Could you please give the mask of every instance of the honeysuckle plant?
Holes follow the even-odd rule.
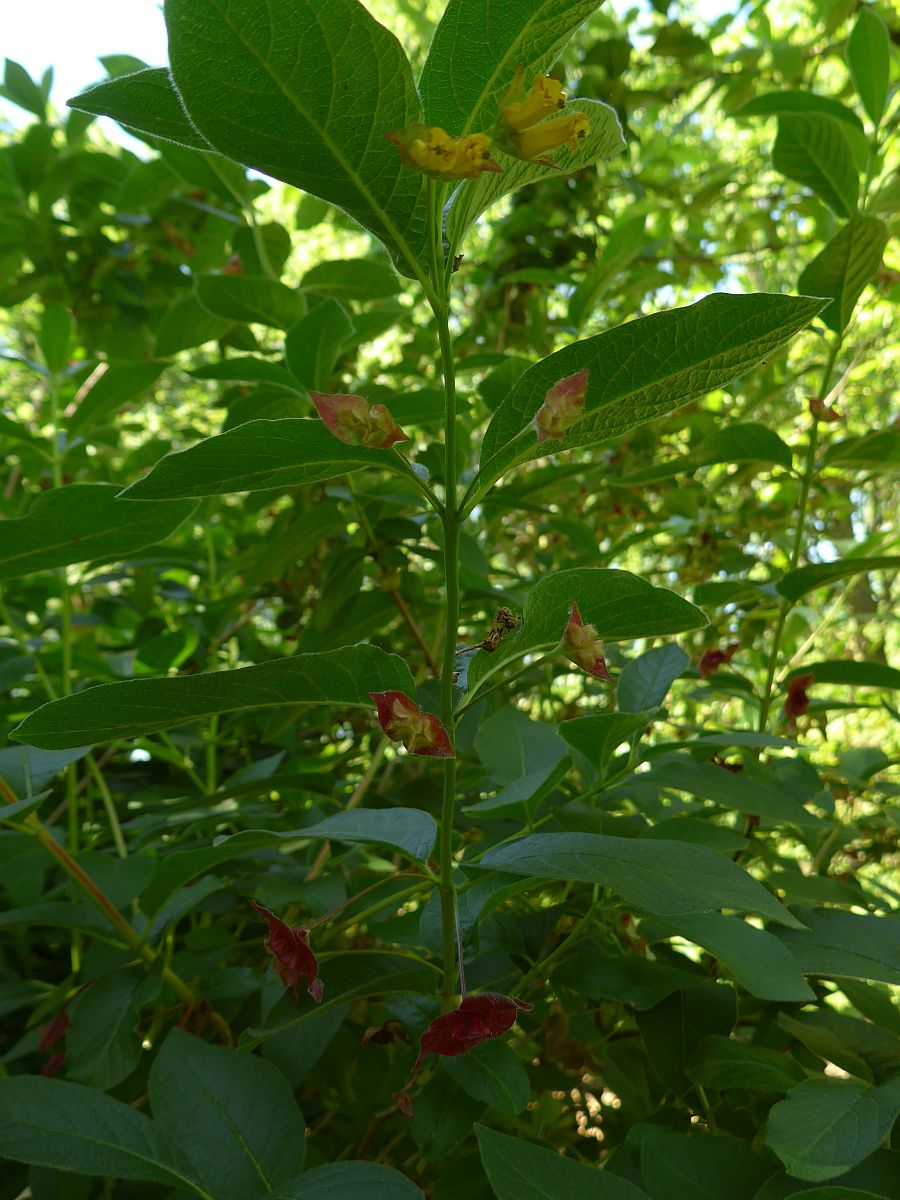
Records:
[[[895,931],[896,799],[887,731],[895,716],[890,609],[896,568],[886,476],[897,455],[890,300],[896,300],[897,98],[891,36],[876,8],[810,7],[805,22],[753,12],[716,26],[715,45],[655,10],[652,45],[632,56],[631,27],[590,0],[448,0],[427,47],[400,40],[358,0],[166,0],[169,64],[106,58],[110,78],[72,99],[64,128],[47,109],[49,85],[10,63],[1,88],[37,122],[0,153],[0,293],[16,311],[2,368],[16,401],[0,423],[0,685],[8,733],[0,749],[1,950],[0,1159],[9,1196],[230,1200],[433,1200],[605,1195],[614,1200],[894,1196],[900,1041],[890,989],[900,983]],[[146,159],[92,139],[93,116],[110,116],[147,145]]]

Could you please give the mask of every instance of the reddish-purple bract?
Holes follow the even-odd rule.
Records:
[[[534,423],[538,442],[561,438],[567,429],[582,418],[590,370],[585,369],[560,380],[547,391],[542,405],[535,415]]]
[[[814,681],[816,677],[812,674],[800,674],[792,677],[787,684],[787,696],[784,703],[784,712],[792,720],[801,715],[805,714],[809,708],[810,698],[806,690]]]
[[[499,993],[487,993],[464,998],[457,1009],[435,1018],[422,1036],[419,1054],[413,1070],[419,1067],[429,1053],[446,1056],[464,1055],[475,1046],[487,1040],[501,1036],[515,1024],[517,1011],[530,1011],[533,1006]]]
[[[401,742],[409,754],[448,758],[453,757],[453,750],[448,734],[436,716],[421,711],[418,705],[403,693],[397,690],[368,694],[376,705],[379,721],[384,732],[392,740]]]
[[[324,988],[318,977],[318,962],[309,945],[309,926],[291,927],[254,900],[251,907],[268,921],[269,932],[266,945],[274,957],[278,974],[297,1002],[300,988],[306,982],[308,992],[317,1004],[321,1001]]]
[[[739,647],[739,643],[731,642],[722,650],[717,648],[708,650],[703,653],[698,664],[698,672],[703,678],[715,673],[721,666],[730,662]]]
[[[384,449],[399,441],[407,440],[407,436],[396,423],[387,408],[382,404],[370,405],[363,397],[352,394],[328,394],[309,392],[319,415],[330,432],[343,443]]]
[[[594,677],[606,681],[613,681],[603,654],[603,642],[594,626],[583,622],[577,604],[573,599],[567,624],[564,631],[563,650],[567,657],[576,665]]]

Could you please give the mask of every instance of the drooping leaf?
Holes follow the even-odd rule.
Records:
[[[522,623],[515,635],[505,638],[492,654],[480,650],[473,658],[468,675],[469,690],[474,691],[510,660],[561,645],[573,600],[585,620],[594,626],[605,641],[617,641],[640,637],[670,634],[701,627],[708,622],[701,611],[669,590],[655,587],[629,572],[596,568],[574,568],[547,576],[530,589],[525,598]]]
[[[832,297],[832,303],[821,313],[821,318],[835,333],[843,333],[850,321],[862,291],[874,278],[881,264],[883,252],[890,236],[888,228],[880,218],[856,214],[840,228],[819,253],[805,268],[798,281],[797,290],[805,294]]]
[[[169,363],[158,361],[140,362],[114,361],[104,364],[104,370],[86,392],[67,423],[67,434],[70,440],[111,417],[121,406],[133,400],[152,387]]]
[[[470,1096],[500,1111],[514,1115],[524,1110],[531,1096],[530,1081],[521,1060],[505,1042],[500,1040],[489,1040],[476,1047],[466,1055],[445,1060],[444,1068],[449,1077]]]
[[[335,299],[327,299],[316,306],[289,329],[285,341],[285,358],[292,374],[308,388],[322,391],[327,388],[335,363],[343,345],[353,331],[353,323],[344,308]]]
[[[577,1162],[531,1142],[476,1125],[475,1129],[483,1166],[498,1200],[580,1200],[649,1200],[649,1196],[636,1185],[611,1172]]]
[[[803,909],[803,921],[809,928],[779,931],[778,935],[794,957],[803,973],[821,976],[881,981],[900,986],[900,932],[895,921],[888,918],[829,909]]]
[[[692,305],[640,318],[591,338],[576,342],[542,360],[524,373],[494,415],[483,439],[480,472],[469,492],[479,497],[510,467],[547,453],[547,444],[539,444],[530,424],[548,389],[561,378],[588,367],[590,372],[584,418],[558,442],[558,451],[590,446],[620,435],[637,426],[671,412],[695,398],[726,385],[772,353],[806,325],[824,305],[814,298],[759,294],[741,295],[714,294]]]
[[[216,317],[230,321],[262,324],[286,331],[302,317],[306,309],[306,303],[302,294],[277,280],[265,276],[220,274],[198,276],[195,282],[196,296],[203,308]]]
[[[681,1134],[662,1130],[657,1133],[650,1132],[641,1140],[640,1155],[642,1178],[653,1200],[720,1200],[727,1195],[734,1200],[752,1200],[758,1188],[771,1173],[771,1160],[766,1156],[756,1153],[744,1142],[712,1136]]]
[[[790,470],[792,464],[791,450],[776,432],[761,424],[746,422],[726,426],[707,437],[689,453],[636,471],[624,477],[622,482],[631,485],[655,481],[717,463],[738,463],[755,462],[778,465]],[[815,295],[828,294],[810,289],[804,294]]]
[[[717,1090],[734,1089],[747,1089],[786,1093],[802,1081],[805,1077],[803,1069],[790,1054],[761,1045],[750,1044],[741,1040],[711,1034],[701,1039],[690,1056],[686,1067],[689,1078],[705,1087]]]
[[[277,1185],[302,1171],[306,1150],[304,1122],[288,1083],[275,1066],[258,1057],[220,1046],[212,1046],[176,1027],[170,1031],[154,1061],[147,1086],[157,1126],[172,1140],[181,1145],[203,1187],[222,1200],[241,1200],[276,1189]]]
[[[17,740],[46,749],[59,749],[138,735],[183,724],[205,716],[251,708],[328,703],[369,708],[368,688],[373,685],[414,691],[414,684],[405,661],[372,645],[362,644],[337,650],[304,654],[229,671],[156,679],[140,679],[98,686],[45,704],[27,717],[15,730]]]
[[[0,1155],[18,1161],[89,1175],[158,1183],[203,1197],[204,1193],[195,1184],[192,1171],[178,1151],[148,1117],[120,1101],[81,1084],[34,1076],[19,1076],[0,1079]]]
[[[0,581],[75,563],[126,556],[169,536],[193,512],[194,504],[172,499],[162,504],[132,504],[120,499],[115,485],[100,483],[77,483],[50,490],[38,496],[25,517],[4,521],[0,555]]]
[[[385,134],[423,119],[410,65],[398,41],[355,0],[271,0],[263,9],[253,0],[166,0],[172,77],[192,123],[218,152],[339,206],[384,242],[408,272],[425,247],[424,177],[405,169]]]
[[[662,921],[657,917],[643,924],[642,929],[646,936],[654,938],[664,931],[687,939],[709,951],[743,987],[753,995],[766,1000],[796,1002],[815,1000],[815,994],[805,981],[795,960],[779,939],[739,918],[718,913],[693,913]]]
[[[105,81],[86,90],[67,102],[69,107],[81,112],[108,116],[126,128],[147,136],[162,138],[196,150],[208,151],[212,148],[187,117],[167,68],[146,68]]]
[[[878,1088],[855,1082],[827,1078],[806,1080],[770,1110],[765,1141],[778,1155],[792,1176],[805,1180],[824,1181],[842,1174],[863,1160],[879,1146],[900,1112],[900,1074]]]
[[[872,8],[865,7],[860,10],[846,44],[846,56],[852,80],[865,109],[873,124],[877,126],[883,115],[887,99],[890,75],[890,38],[884,22]]]
[[[731,773],[711,763],[673,757],[669,760],[653,767],[651,772],[640,777],[642,783],[680,790],[728,808],[758,816],[768,823],[791,822],[801,826],[817,825],[820,819],[805,808],[789,794],[759,778],[740,773]]]
[[[837,561],[805,566],[785,574],[776,585],[778,592],[787,599],[797,602],[809,591],[855,575],[878,570],[892,571],[900,568],[900,556],[884,556],[868,558],[856,558],[850,557]]]
[[[656,709],[649,709],[642,712],[602,713],[587,715],[562,722],[559,727],[559,734],[566,742],[581,753],[595,766],[603,771],[617,748],[641,733],[652,719]]]
[[[622,896],[626,901],[649,912],[667,915],[716,911],[725,908],[762,915],[795,930],[803,925],[763,887],[732,861],[705,847],[658,839],[634,839],[584,833],[545,833],[531,835],[488,851],[480,865],[540,879],[557,879],[599,884]]]
[[[208,438],[185,450],[167,455],[146,475],[120,493],[129,500],[153,500],[226,494],[232,492],[294,487],[370,467],[400,471],[396,457],[391,451],[344,443],[335,438],[319,419],[284,418],[275,420],[249,421],[222,434]]]
[[[619,675],[616,688],[618,707],[621,713],[633,714],[656,708],[663,703],[671,685],[684,671],[689,663],[688,655],[676,643],[669,643],[652,649],[629,661]]]
[[[840,122],[831,116],[819,113],[781,114],[778,121],[778,134],[772,150],[772,165],[784,175],[812,191],[823,200],[841,217],[850,218],[856,209],[859,181],[851,147]]]
[[[864,128],[862,122],[852,109],[830,97],[821,96],[810,92],[786,89],[782,91],[763,94],[752,99],[733,111],[730,116],[737,118],[778,115],[796,113],[804,114],[812,112],[831,116],[846,123],[862,133]]]
[[[423,1200],[423,1194],[418,1187],[393,1167],[378,1163],[354,1160],[321,1165],[305,1172],[298,1178],[278,1186],[270,1200]]]

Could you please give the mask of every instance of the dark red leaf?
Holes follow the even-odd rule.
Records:
[[[61,1039],[65,1036],[70,1020],[68,1012],[64,1009],[58,1012],[50,1023],[44,1025],[39,1028],[39,1034],[38,1049],[43,1053],[48,1051]]]

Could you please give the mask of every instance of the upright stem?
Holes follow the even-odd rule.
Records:
[[[456,400],[454,359],[449,327],[449,304],[447,279],[442,267],[443,251],[434,182],[429,178],[427,189],[429,248],[432,285],[436,294],[428,297],[435,319],[440,347],[445,406],[444,481],[445,501],[441,515],[444,543],[445,595],[445,630],[441,669],[441,720],[455,748],[455,727],[453,684],[459,621],[459,547],[460,519],[456,471]],[[445,760],[439,848],[439,890],[441,905],[443,976],[441,995],[443,1011],[454,1008],[457,982],[456,901],[453,879],[453,834],[456,791],[456,761],[454,757]]]
[[[789,570],[795,570],[798,566],[804,543],[810,491],[815,472],[815,464],[818,445],[819,419],[814,410],[798,500],[796,527],[789,562]],[[766,732],[780,653],[782,635],[793,602],[785,598],[780,603],[770,654],[765,687],[760,708],[758,732]],[[832,374],[841,346],[841,337],[836,337],[832,345],[824,370],[817,398],[820,404],[828,394]]]

